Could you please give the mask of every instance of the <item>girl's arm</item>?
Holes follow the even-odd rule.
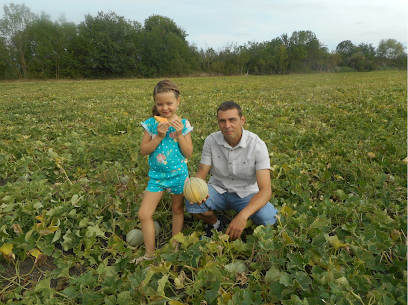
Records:
[[[160,123],[158,126],[158,135],[153,138],[152,137],[145,129],[141,144],[141,155],[144,156],[151,154],[157,147],[165,136],[169,125],[168,123]]]
[[[192,156],[193,151],[193,147],[192,142],[191,133],[189,133],[183,136],[180,132],[180,136],[179,134],[177,135],[178,139],[179,146],[182,153],[184,157],[189,158]]]
[[[192,142],[191,133],[184,135],[182,133],[183,128],[184,128],[183,124],[180,119],[179,119],[172,121],[172,125],[176,130],[177,137],[180,149],[184,157],[189,158],[192,156],[193,150],[193,146]]]

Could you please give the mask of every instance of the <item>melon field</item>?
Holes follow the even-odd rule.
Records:
[[[333,304],[407,304],[407,74],[405,70],[384,72],[270,76],[187,78],[173,78],[181,92],[180,116],[189,120],[194,128],[192,135],[194,152],[188,163],[189,175],[194,175],[198,167],[205,137],[218,129],[215,112],[220,103],[230,100],[240,104],[247,119],[244,128],[256,133],[266,142],[271,158],[272,203],[279,211],[275,226],[262,227],[249,223],[241,238],[232,242],[222,232],[211,239],[203,236],[204,224],[186,213],[183,232],[175,237],[180,243],[179,251],[172,246],[170,196],[166,193],[153,217],[161,226],[155,260],[135,265],[132,260],[144,254],[144,246],[130,247],[126,242],[126,233],[139,226],[137,214],[148,179],[148,159],[139,153],[143,130],[140,122],[148,118],[153,104],[152,91],[159,79],[7,82],[0,83],[0,304],[201,304]],[[222,216],[228,223],[235,215],[226,211]]]

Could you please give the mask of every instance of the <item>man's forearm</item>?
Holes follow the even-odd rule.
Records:
[[[253,196],[248,204],[239,214],[246,219],[247,219],[258,211],[263,207],[264,207],[271,197],[271,191],[267,190],[262,190],[264,191],[260,191]]]

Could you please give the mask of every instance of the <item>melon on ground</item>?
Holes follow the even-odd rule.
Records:
[[[128,232],[128,233],[126,236],[126,241],[129,245],[133,247],[137,247],[143,244],[144,240],[143,239],[143,234],[141,230],[136,228]],[[158,235],[159,235],[161,227],[157,221],[154,221],[155,233],[155,235],[156,239]]]

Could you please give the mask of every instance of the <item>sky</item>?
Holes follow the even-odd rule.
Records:
[[[172,19],[178,26],[186,31],[188,42],[202,49],[212,48],[218,51],[231,44],[243,45],[249,42],[254,42],[258,43],[268,41],[286,34],[290,37],[294,31],[313,31],[320,42],[328,47],[329,51],[333,51],[339,43],[345,40],[350,40],[353,44],[370,43],[376,48],[382,39],[395,39],[407,47],[408,7],[408,1],[404,0],[318,0],[314,1],[296,0],[164,0],[73,0],[66,1],[44,0],[9,1],[0,0],[0,20],[4,16],[3,6],[11,3],[18,4],[24,4],[29,7],[31,11],[37,14],[46,13],[54,20],[58,20],[61,15],[65,15],[66,21],[78,24],[84,20],[87,13],[95,17],[100,11],[107,13],[111,11],[131,21],[138,21],[143,25],[145,20],[152,15],[160,15]]]

